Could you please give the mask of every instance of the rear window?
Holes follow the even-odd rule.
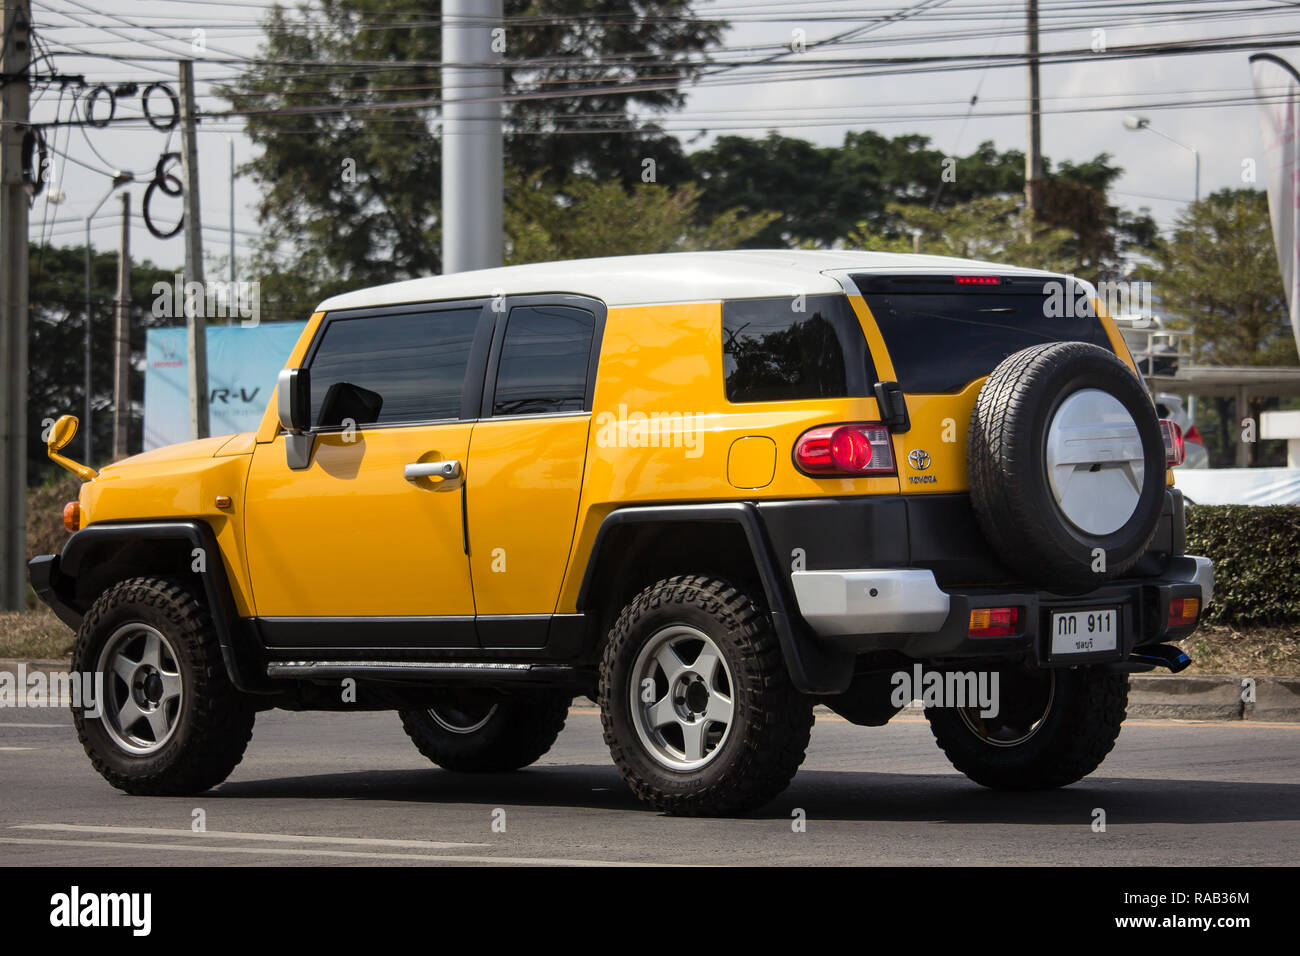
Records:
[[[1002,279],[997,286],[957,287],[952,277],[907,279],[867,276],[854,278],[881,332],[903,391],[911,393],[949,393],[959,391],[975,380],[989,374],[1006,357],[1025,348],[1046,342],[1083,341],[1114,351],[1091,303],[1077,294],[1080,287],[1070,283]]]
[[[875,379],[860,324],[844,296],[820,296],[724,301],[722,313],[725,398],[732,403],[796,400],[870,395]]]

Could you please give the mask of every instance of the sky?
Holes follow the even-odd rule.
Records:
[[[723,44],[737,56],[767,55],[803,41],[803,53],[792,53],[757,79],[756,70],[719,73],[690,90],[686,109],[662,118],[665,125],[695,150],[719,135],[763,136],[770,129],[825,145],[839,144],[848,130],[872,129],[886,135],[921,133],[946,152],[961,156],[989,139],[1001,150],[1026,147],[1026,69],[1021,65],[889,76],[806,78],[813,59],[932,55],[1009,54],[1024,51],[1023,2],[1011,0],[713,0],[696,4],[698,14],[733,19]],[[1258,108],[1252,104],[1248,49],[1235,52],[1046,64],[1041,71],[1043,153],[1053,161],[1084,162],[1103,152],[1126,171],[1111,199],[1132,209],[1147,207],[1166,230],[1194,195],[1193,155],[1151,131],[1126,130],[1122,118],[1134,113],[1201,154],[1201,194],[1242,185],[1243,160],[1262,160]],[[176,86],[174,57],[192,55],[193,30],[202,28],[208,56],[254,55],[262,37],[258,24],[270,3],[262,0],[33,0],[34,26],[60,73],[84,74],[89,83],[160,80]],[[1042,51],[1118,48],[1131,44],[1300,32],[1300,6],[1273,0],[1182,0],[1174,6],[1110,0],[1042,0]],[[160,153],[179,149],[179,137],[135,123],[105,128],[60,130],[52,143],[70,159],[55,158],[55,182],[31,209],[30,238],[74,246],[83,242],[84,218],[106,194],[113,169],[129,170],[147,181]],[[229,247],[230,143],[238,164],[254,158],[258,148],[242,134],[238,121],[200,124],[201,206],[209,278],[225,278]],[[148,234],[139,215],[145,184],[132,184],[132,258],[178,269],[183,260],[182,236],[160,241]],[[253,279],[242,266],[258,236],[255,183],[241,178],[234,186],[238,279]],[[93,221],[92,242],[98,248],[117,248],[120,205],[110,199]],[[233,75],[231,64],[197,63],[199,110],[224,108],[210,90],[212,80]],[[67,115],[70,94],[45,89],[32,110],[37,122]],[[173,223],[180,201],[158,196],[152,207],[157,219]],[[165,58],[126,64],[73,52]],[[817,43],[858,26],[867,31],[834,45]],[[915,17],[882,22],[883,18],[920,7]],[[138,96],[120,107],[122,115],[138,113]],[[1300,49],[1274,51],[1300,64]],[[1204,100],[1234,98],[1233,105],[1215,106]],[[1174,23],[1160,14],[1179,13]]]

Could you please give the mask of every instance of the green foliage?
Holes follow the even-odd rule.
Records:
[[[28,485],[38,484],[53,474],[66,474],[48,460],[42,436],[45,422],[66,413],[83,417],[84,397],[85,247],[29,246],[30,292],[28,375]],[[111,448],[113,386],[117,253],[97,252],[92,255],[91,284],[92,342],[91,359],[94,463],[102,463]],[[154,282],[173,283],[174,273],[145,262],[132,265],[131,350],[134,356],[143,356],[146,327],[176,324],[177,319],[153,317]],[[128,448],[140,449],[142,442],[143,370],[131,369],[132,417],[128,433]],[[69,450],[73,458],[81,459],[84,433],[79,433]]]
[[[305,314],[324,297],[347,289],[440,272],[441,179],[436,100],[440,92],[441,37],[438,0],[325,0],[293,12],[277,5],[267,15],[261,58],[277,61],[255,67],[223,91],[234,107],[251,110],[246,130],[263,151],[247,168],[262,190],[259,216],[266,234],[257,267],[263,274],[263,302],[275,313]],[[661,181],[686,182],[688,166],[679,144],[652,123],[632,117],[679,107],[684,97],[677,86],[693,74],[695,55],[718,41],[723,25],[694,18],[684,0],[506,0],[506,89],[523,94],[601,85],[601,94],[561,100],[523,99],[506,104],[508,163],[526,175],[539,171],[555,186],[575,174],[630,185],[640,178],[642,158],[654,158]],[[320,107],[320,112],[289,112],[297,107]],[[570,136],[575,125],[589,132]]]
[[[1155,256],[1159,268],[1154,277],[1154,288],[1164,312],[1174,326],[1194,331],[1195,359],[1201,363],[1228,365],[1297,365],[1298,357],[1274,246],[1265,192],[1248,189],[1223,189],[1191,205],[1177,220],[1173,237],[1161,245]]]
[[[1076,237],[1067,229],[1038,226],[1029,233],[1022,202],[1009,198],[980,198],[947,209],[933,209],[917,205],[892,204],[888,210],[897,218],[896,232],[907,235],[920,231],[919,243],[914,247],[910,239],[872,233],[865,221],[849,233],[848,242],[851,247],[882,251],[901,251],[987,260],[1061,272],[1078,272],[1072,247]]]
[[[618,183],[573,178],[558,195],[537,172],[508,192],[506,209],[507,263],[517,263],[615,255],[736,248],[767,225],[776,214],[759,213],[746,216],[728,210],[705,224],[697,221],[698,190],[689,184],[674,191],[663,185],[638,184],[627,190]]]
[[[1235,626],[1300,624],[1300,506],[1187,506],[1187,553],[1208,556],[1215,564],[1215,598],[1207,610],[1207,620]]]

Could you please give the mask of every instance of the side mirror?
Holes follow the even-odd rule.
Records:
[[[310,402],[310,383],[309,370],[302,368],[280,370],[277,381],[277,413],[280,426],[292,435],[301,434],[309,428]]]
[[[70,443],[78,431],[79,422],[77,418],[71,415],[64,415],[57,420],[52,428],[47,441],[47,453],[53,454],[58,452]]]

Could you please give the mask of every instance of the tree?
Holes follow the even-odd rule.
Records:
[[[222,92],[235,108],[248,111],[247,132],[263,149],[247,168],[264,190],[258,214],[267,234],[259,259],[264,295],[273,309],[304,314],[323,297],[344,289],[440,272],[440,155],[436,109],[414,104],[439,96],[441,56],[438,0],[323,0],[294,14],[276,4],[267,16],[261,62]],[[640,178],[643,158],[653,158],[663,181],[685,183],[689,169],[679,144],[654,124],[632,115],[665,111],[682,104],[681,85],[694,73],[697,54],[718,41],[723,24],[695,19],[686,0],[505,0],[505,89],[522,94],[574,91],[571,99],[521,99],[506,105],[508,162],[525,175],[538,173],[556,187],[576,174],[629,185]],[[306,106],[324,108],[323,112],[292,112]],[[576,95],[597,88],[600,95]]]
[[[1266,193],[1249,189],[1223,189],[1189,206],[1176,222],[1172,237],[1155,251],[1154,289],[1171,326],[1193,331],[1193,357],[1198,363],[1233,366],[1266,365],[1289,366],[1300,364],[1273,241]],[[1217,427],[1205,437],[1214,441],[1216,463],[1231,461],[1233,444],[1229,421],[1249,415],[1257,421],[1266,404],[1259,398],[1252,398],[1249,409],[1237,409],[1230,418],[1226,397],[1215,401]],[[1251,464],[1259,463],[1259,442],[1247,445]]]
[[[28,484],[38,484],[59,469],[48,460],[42,434],[47,423],[66,413],[81,417],[84,406],[84,247],[61,247],[34,245],[29,247],[30,279],[28,430]],[[97,460],[102,462],[111,446],[114,350],[110,346],[115,334],[116,252],[106,251],[92,254],[92,379],[93,443]],[[147,327],[176,324],[175,318],[155,318],[152,310],[154,282],[173,282],[173,272],[146,262],[132,264],[131,354],[143,355]],[[133,367],[130,373],[132,405],[127,445],[139,449],[142,443],[143,371]],[[80,460],[83,436],[77,436],[70,453]]]
[[[761,230],[776,216],[773,212],[742,216],[734,211],[724,212],[708,223],[700,223],[696,214],[699,191],[689,184],[674,191],[665,186],[639,184],[626,191],[617,181],[596,182],[578,177],[570,180],[559,199],[538,172],[508,192],[506,212],[507,262],[514,263],[615,255],[734,248]]]
[[[1069,229],[1038,227],[1028,239],[1023,201],[1007,198],[980,198],[944,210],[915,205],[892,204],[887,210],[895,217],[894,235],[883,235],[872,232],[868,223],[862,223],[849,234],[848,242],[851,246],[880,251],[911,252],[986,260],[1067,273],[1079,273],[1071,247],[1075,238]],[[916,245],[900,235],[919,233]]]

